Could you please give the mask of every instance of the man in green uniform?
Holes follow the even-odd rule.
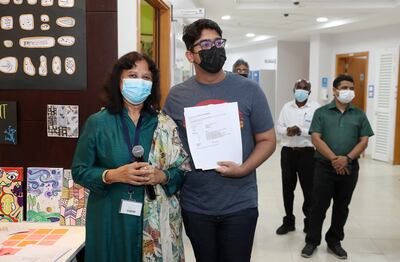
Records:
[[[347,252],[342,248],[340,243],[344,238],[344,226],[348,217],[350,201],[357,182],[359,169],[358,159],[360,155],[367,147],[369,137],[374,135],[365,113],[351,104],[354,94],[354,79],[348,75],[340,75],[333,82],[334,101],[316,110],[309,130],[313,143],[316,148],[316,156],[314,183],[313,195],[309,229],[306,236],[306,245],[300,254],[304,257],[310,258],[321,241],[322,226],[326,212],[330,205],[331,199],[333,199],[331,226],[325,236],[329,252],[341,259],[347,259]]]

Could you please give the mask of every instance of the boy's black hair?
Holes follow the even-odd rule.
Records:
[[[201,36],[202,31],[205,29],[209,29],[214,30],[222,37],[222,31],[218,24],[215,22],[209,19],[199,19],[191,24],[184,27],[182,40],[183,40],[186,46],[187,50],[191,50],[193,46],[193,45]]]

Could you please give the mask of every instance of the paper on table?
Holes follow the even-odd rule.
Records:
[[[70,248],[66,247],[62,247],[50,246],[52,247],[44,246],[31,245],[25,247],[15,255],[14,256],[15,261],[27,261],[34,262],[32,261],[43,262],[50,262],[56,261],[70,250]]]
[[[9,237],[9,236],[14,234],[21,233],[29,232],[30,231],[25,228],[19,227],[17,226],[12,228],[8,227],[6,225],[1,227],[0,228],[0,241],[2,241]]]
[[[238,106],[237,102],[184,108],[184,113],[189,146],[194,164],[196,168],[205,170],[218,168],[217,161],[232,161],[238,164],[242,164],[242,144]]]

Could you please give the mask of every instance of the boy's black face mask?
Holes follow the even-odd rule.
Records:
[[[209,73],[213,73],[214,74],[220,71],[222,68],[226,60],[226,57],[225,48],[218,48],[214,46],[210,49],[204,50],[202,50],[198,52],[200,56],[201,60],[200,64],[199,65],[202,69]]]

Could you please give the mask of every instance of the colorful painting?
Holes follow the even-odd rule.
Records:
[[[71,169],[64,169],[63,185],[62,190],[60,204],[60,225],[85,225],[86,213],[86,203],[90,191],[75,183],[72,178]]]
[[[23,189],[22,185],[23,177],[23,167],[0,167],[0,222],[22,222],[23,218]]]
[[[79,105],[55,105],[49,104],[47,108],[47,133],[49,137],[58,137],[77,138],[79,131]]]
[[[59,222],[60,218],[60,212],[59,203],[61,195],[63,168],[47,168],[31,167],[27,169],[27,221],[34,222]]]
[[[17,107],[16,102],[12,101],[0,101],[0,144],[17,144]]]

